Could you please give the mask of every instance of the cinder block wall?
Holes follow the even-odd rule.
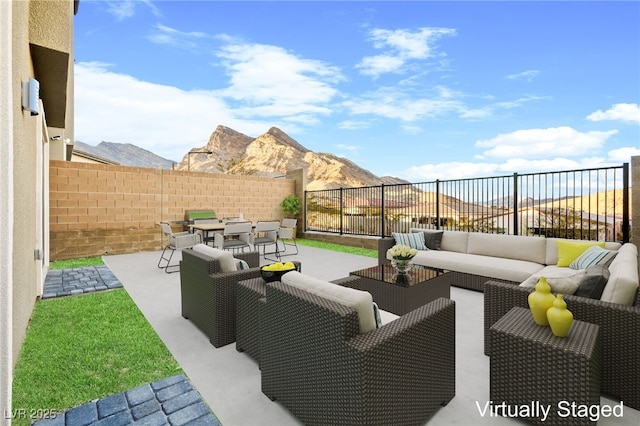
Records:
[[[50,165],[50,260],[54,260],[145,251],[160,250],[164,241],[158,223],[162,221],[183,221],[185,210],[214,210],[218,217],[237,216],[241,213],[250,221],[282,219],[283,215],[279,205],[283,198],[295,191],[295,180],[266,178],[240,175],[228,175],[58,161],[52,161]],[[181,225],[175,225],[175,231],[182,231]]]

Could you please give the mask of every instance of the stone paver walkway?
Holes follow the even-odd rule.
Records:
[[[121,283],[114,275],[106,265],[95,266],[55,270],[49,271],[45,280],[42,299],[74,295],[97,291],[103,291],[122,287]]]
[[[167,425],[176,426],[188,425],[219,426],[221,425],[187,377],[181,374],[137,387],[127,391],[90,402],[58,414],[53,418],[44,419],[34,422],[33,426],[79,426],[94,425],[111,426],[128,425],[163,426]],[[42,299],[77,295],[92,292],[109,290],[124,287],[106,265],[57,270],[50,270],[46,276]]]
[[[195,426],[220,426],[219,422],[204,402],[199,394],[184,375],[178,375],[132,389],[128,391],[90,402],[72,409],[53,418],[36,421],[33,426],[82,426],[87,425],[114,426],[135,425],[180,426],[184,425]]]

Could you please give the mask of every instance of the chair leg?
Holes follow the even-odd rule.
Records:
[[[263,248],[263,257],[265,260],[276,261],[280,261],[281,259],[281,255],[277,241],[275,243],[267,244],[261,244]],[[266,252],[266,246],[271,244],[275,245],[275,251],[273,252]],[[270,254],[275,254],[276,259],[274,259],[267,257],[267,254],[272,255]],[[258,247],[258,253],[259,251],[259,245]]]
[[[281,239],[283,245],[283,249],[280,255],[280,257],[287,256],[297,255],[299,252],[297,244],[295,241],[295,239],[291,239],[292,243],[288,243],[283,239]],[[295,253],[282,254],[287,252],[287,246],[294,247],[295,249]]]
[[[170,265],[171,260],[173,255],[175,251],[175,249],[168,245],[166,246],[165,246],[161,255],[161,257],[158,263],[158,268],[163,269],[164,269],[166,273],[172,273],[179,272],[179,265]],[[171,250],[170,256],[166,259],[165,254],[167,249]],[[162,260],[166,261],[166,265],[162,266]],[[175,270],[171,270],[170,272],[169,268],[178,268]]]

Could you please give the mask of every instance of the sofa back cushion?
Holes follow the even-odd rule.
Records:
[[[565,241],[574,242],[584,241],[582,240],[576,240],[556,238],[546,238],[546,258],[544,263],[547,265],[556,265],[558,262],[558,255],[557,240]],[[621,246],[621,244],[616,242],[604,242],[604,248],[611,250],[618,250]]]
[[[411,228],[409,232],[416,233],[422,233],[424,236],[424,242],[427,249],[432,250],[441,250],[441,244],[444,231],[440,230],[425,229],[417,228]]]
[[[236,264],[233,257],[231,252],[219,249],[203,244],[196,244],[192,249],[211,258],[219,261],[221,270],[223,272],[232,272],[237,270]]]
[[[281,279],[282,283],[289,285],[351,308],[355,310],[358,314],[361,334],[367,333],[376,329],[377,326],[373,306],[373,300],[371,294],[367,292],[335,284],[302,274],[296,271],[292,271],[283,275]]]
[[[639,285],[638,264],[638,251],[636,246],[630,243],[626,243],[618,250],[618,254],[609,266],[610,275],[600,300],[619,304],[630,305],[634,304]]]
[[[467,249],[467,244],[469,236],[469,232],[459,231],[453,231],[445,230],[442,236],[441,247],[440,249],[444,251],[451,251],[463,253],[466,253]]]
[[[544,264],[546,253],[546,245],[544,239],[535,237],[497,234],[491,234],[474,232],[469,234],[467,253],[488,256],[528,261],[541,264]]]

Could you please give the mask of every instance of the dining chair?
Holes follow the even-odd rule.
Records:
[[[237,250],[242,251],[246,248],[250,248],[250,244],[252,229],[252,222],[227,222],[225,225],[222,233],[215,233],[214,238],[214,247],[226,250],[231,250],[234,252]]]
[[[173,232],[169,222],[159,222],[163,233],[167,239],[167,243],[163,250],[158,263],[158,268],[164,269],[166,273],[170,273],[179,272],[179,265],[171,265],[171,259],[176,250],[180,250],[190,248],[199,243],[197,235],[187,231],[176,233]],[[165,257],[167,250],[170,250],[169,257]]]
[[[283,245],[283,249],[280,253],[280,257],[294,255],[298,254],[298,247],[295,238],[297,219],[293,218],[284,218],[281,225],[278,230],[278,237]],[[287,251],[287,246],[295,248],[295,252],[292,252],[293,248],[288,254]]]
[[[276,220],[272,221],[257,221],[251,242],[258,253],[260,253],[260,247],[262,247],[264,259],[271,260],[275,260],[267,258],[267,254],[275,254],[276,260],[280,258],[278,243],[278,231],[280,228],[280,222]],[[266,246],[274,245],[274,251],[266,253]]]

